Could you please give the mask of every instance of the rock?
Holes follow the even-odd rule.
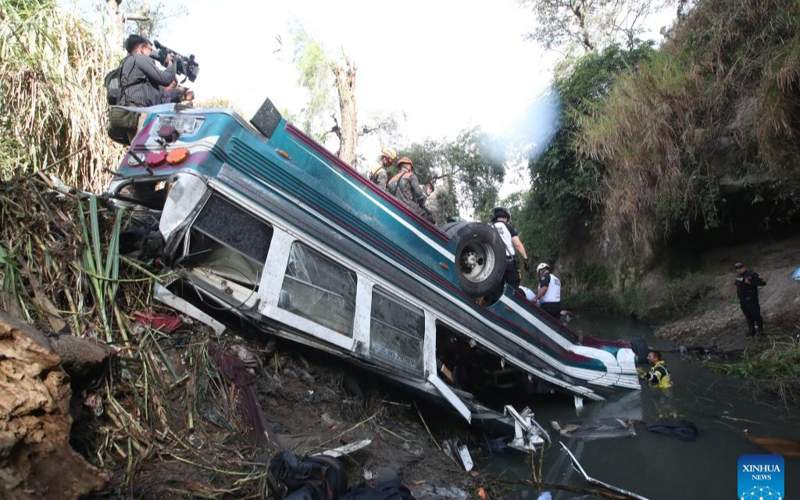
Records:
[[[38,498],[60,498],[73,499],[100,490],[108,480],[107,476],[90,464],[69,446],[69,438],[72,421],[69,412],[71,393],[69,378],[60,365],[62,359],[51,347],[46,337],[31,327],[19,322],[0,312],[0,497],[7,499]]]

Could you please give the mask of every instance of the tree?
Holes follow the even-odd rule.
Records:
[[[299,72],[298,83],[309,92],[306,106],[300,111],[301,125],[305,132],[323,143],[331,134],[338,140],[337,156],[348,164],[356,166],[358,141],[360,137],[374,133],[389,134],[396,134],[398,119],[395,114],[377,117],[372,123],[359,128],[356,89],[357,65],[343,52],[338,59],[331,58],[318,41],[313,38],[300,26],[291,27],[294,47],[293,61]]]
[[[448,217],[471,212],[474,218],[485,220],[497,202],[499,189],[504,179],[505,150],[504,146],[477,127],[462,131],[454,141],[427,139],[420,143],[414,143],[402,149],[399,154],[411,158],[421,183],[426,183],[432,180],[444,182],[446,195],[445,212]]]
[[[561,104],[558,130],[543,153],[529,162],[531,189],[526,199],[516,205],[521,208],[517,214],[512,213],[523,239],[530,246],[529,253],[545,260],[554,260],[572,237],[571,232],[590,228],[598,215],[598,208],[593,203],[602,190],[605,171],[604,165],[577,152],[575,141],[580,129],[580,118],[591,112],[593,104],[599,102],[608,94],[619,75],[634,68],[638,62],[650,57],[654,51],[651,43],[641,43],[629,51],[613,44],[601,52],[594,52],[580,58],[568,74],[557,78],[553,85]]]
[[[531,9],[536,13],[538,24],[529,36],[549,49],[565,46],[569,50],[579,47],[585,52],[605,47],[615,42],[624,42],[630,49],[634,46],[637,38],[643,31],[643,23],[647,17],[658,10],[674,3],[677,0],[520,0],[521,5]]]

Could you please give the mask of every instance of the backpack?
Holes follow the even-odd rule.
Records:
[[[114,141],[123,145],[130,145],[129,136],[136,133],[138,125],[138,114],[133,112],[117,108],[109,107],[108,114],[108,127],[107,132],[109,137]],[[124,88],[121,83],[122,69],[125,62],[131,56],[126,56],[122,61],[118,67],[106,74],[104,80],[104,84],[107,94],[107,101],[110,107],[120,104],[124,90],[139,81],[129,82]],[[132,67],[129,73],[133,71]]]
[[[107,94],[107,103],[110,105],[116,105],[119,103],[122,96],[122,90],[121,79],[122,67],[129,56],[126,56],[122,61],[118,67],[107,73],[104,79],[104,84]]]

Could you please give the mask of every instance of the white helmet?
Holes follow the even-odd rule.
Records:
[[[536,267],[537,272],[541,272],[544,269],[550,269],[550,266],[546,263],[542,262]]]

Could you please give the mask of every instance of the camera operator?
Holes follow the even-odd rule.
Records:
[[[119,104],[125,106],[147,107],[163,103],[163,88],[172,84],[176,78],[176,67],[169,54],[166,58],[166,69],[162,70],[156,67],[155,61],[149,57],[154,48],[146,38],[133,34],[128,37],[125,43],[125,48],[128,53],[120,68],[120,84],[121,92]],[[141,128],[146,114],[142,113],[137,117],[136,130]],[[135,135],[135,130],[131,126],[129,136]]]

